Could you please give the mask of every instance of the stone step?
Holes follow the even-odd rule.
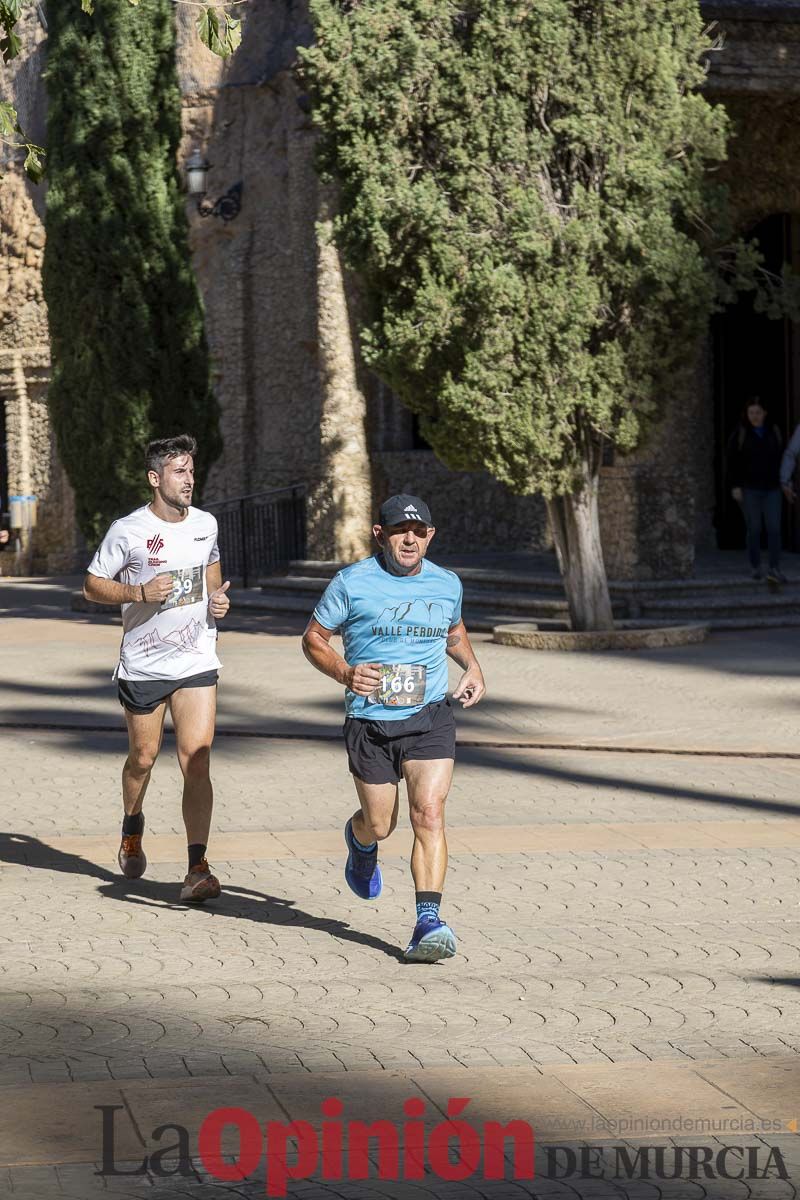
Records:
[[[493,588],[477,588],[466,586],[464,592],[464,604],[474,609],[492,608],[504,612],[517,612],[534,615],[551,616],[566,614],[567,604],[562,592],[560,597],[549,594],[539,595],[532,593],[505,593]],[[261,589],[264,596],[279,602],[281,596],[308,596],[312,602],[322,594],[327,581],[324,577],[306,577],[289,575],[281,577],[273,577],[262,582]]]
[[[715,617],[708,622],[712,631],[785,628],[800,627],[800,614],[786,613],[779,616],[767,616],[754,614],[734,617]]]
[[[719,593],[739,597],[763,597],[767,592],[766,581],[753,581],[745,571],[733,574],[727,568],[725,574],[688,579],[673,579],[646,581],[608,581],[612,598],[643,605],[651,600],[694,599],[704,604],[707,598]],[[528,597],[564,597],[563,581],[557,573],[535,573],[479,567],[458,567],[454,568],[464,584],[477,595],[485,591],[508,593],[519,592]],[[348,564],[309,560],[292,562],[286,579],[302,578],[329,581],[337,571]],[[794,596],[800,601],[800,580],[792,580],[781,587],[781,595]],[[272,577],[263,581],[265,586],[271,586],[276,580]]]
[[[563,583],[558,573],[524,573],[476,567],[453,567],[462,582],[487,587],[499,587],[506,591],[544,592],[563,596]],[[298,560],[290,563],[288,577],[318,578],[327,581],[348,564],[309,560]],[[267,586],[271,583],[272,579],[264,581]],[[448,567],[446,561],[442,566]]]
[[[743,620],[755,617],[771,618],[800,614],[800,594],[788,595],[782,593],[741,596],[729,593],[721,593],[700,599],[687,597],[672,599],[662,598],[640,601],[638,615],[646,618],[662,620],[689,620],[700,619],[713,621],[726,618]]]

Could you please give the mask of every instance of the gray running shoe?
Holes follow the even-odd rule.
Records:
[[[118,863],[124,877],[128,879],[138,879],[144,875],[148,861],[142,848],[142,834],[135,834],[127,835],[123,834],[118,854]]]
[[[212,874],[207,861],[204,857],[186,876],[180,894],[180,901],[201,903],[209,899],[216,899],[221,893],[221,887],[218,879]]]

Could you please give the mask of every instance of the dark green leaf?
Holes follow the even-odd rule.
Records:
[[[218,41],[219,33],[219,24],[216,10],[212,8],[204,8],[198,18],[197,24],[198,34],[202,42],[215,53],[214,42]]]
[[[44,173],[43,152],[40,146],[29,145],[24,163],[24,170],[31,181],[37,184],[41,182]]]
[[[8,102],[4,101],[0,101],[0,136],[9,137],[13,135],[17,129],[17,114],[15,108]]]
[[[18,56],[21,51],[22,45],[19,37],[13,30],[6,26],[6,36],[0,39],[0,52],[5,63],[9,62]]]
[[[237,48],[241,41],[241,21],[232,18],[222,9],[209,6],[204,8],[198,19],[197,26],[199,36],[201,40],[212,52],[220,57],[228,57]]]

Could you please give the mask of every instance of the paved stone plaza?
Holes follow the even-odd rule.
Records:
[[[491,1197],[781,1198],[795,1196],[800,1176],[800,887],[800,836],[797,635],[794,630],[714,636],[704,646],[628,655],[538,655],[477,640],[491,696],[458,724],[463,747],[449,807],[451,862],[444,911],[460,938],[458,958],[432,967],[405,964],[400,953],[414,921],[407,817],[383,854],[386,888],[379,903],[359,903],[344,885],[342,824],[354,805],[343,752],[335,737],[342,720],[337,689],[303,662],[296,619],[234,617],[222,638],[221,733],[215,749],[216,819],[209,856],[225,887],[219,903],[194,910],[174,902],[184,867],[177,765],[168,739],[148,794],[147,876],[124,882],[115,868],[120,813],[121,715],[110,680],[120,628],[112,620],[69,614],[64,588],[4,580],[0,587],[0,735],[3,788],[0,950],[0,1194],[26,1200],[57,1196],[253,1197],[265,1195],[264,1166],[243,1183],[214,1183],[199,1165],[191,1176],[101,1176],[101,1106],[115,1106],[115,1164],[129,1171],[176,1137],[151,1135],[163,1123],[187,1127],[195,1157],[197,1130],[210,1110],[239,1105],[266,1121],[307,1120],[318,1126],[324,1097],[341,1098],[345,1120],[403,1120],[403,1101],[420,1098],[428,1133],[443,1119],[449,1097],[471,1097],[463,1116],[480,1130],[486,1120],[525,1120],[538,1135],[535,1181],[444,1180],[307,1182],[289,1186],[297,1197]],[[695,1147],[695,1163],[725,1147],[753,1147],[761,1171],[776,1146],[790,1178],[749,1179],[693,1178],[629,1178],[617,1169],[644,1147]],[[546,1144],[605,1151],[606,1178],[552,1177]],[[734,1175],[748,1156],[726,1160]]]

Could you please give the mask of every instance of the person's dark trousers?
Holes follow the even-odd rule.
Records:
[[[778,569],[780,562],[781,540],[781,518],[782,506],[780,489],[756,489],[744,488],[743,493],[743,507],[747,530],[747,547],[750,564],[756,570],[760,564],[760,547],[762,519],[766,525],[767,533],[769,564],[770,568]]]

